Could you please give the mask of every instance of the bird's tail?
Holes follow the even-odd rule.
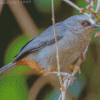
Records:
[[[0,78],[4,76],[7,72],[11,71],[13,68],[17,67],[16,63],[10,62],[12,63],[10,63],[6,65],[1,68],[0,69]]]

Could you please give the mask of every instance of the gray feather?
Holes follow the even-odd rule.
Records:
[[[42,34],[35,38],[30,41],[23,46],[17,55],[14,56],[16,57],[14,61],[15,62],[19,60],[21,59],[19,58],[22,58],[31,52],[33,52],[37,51],[41,49],[45,46],[47,46],[51,44],[55,43],[55,39],[54,34],[53,26],[50,27],[43,32]],[[59,41],[63,36],[63,34],[66,30],[66,26],[61,22],[59,23],[57,23],[56,25],[57,37]]]
[[[12,63],[10,63],[6,65],[1,68],[0,69],[0,78],[8,72],[15,68],[16,67],[17,67],[16,63],[10,62]]]
[[[93,23],[93,19],[92,19],[88,16],[84,15],[76,15],[78,16],[73,16],[67,19],[62,22],[57,23],[56,25],[57,37],[59,41],[58,40],[59,52],[59,56],[60,66],[61,68],[66,67],[76,60],[84,51],[87,46],[89,43],[90,42],[92,33],[95,29],[89,25],[81,25],[81,22],[86,22],[92,20],[92,21]],[[14,61],[0,69],[0,77],[2,76],[13,68],[17,67],[16,66],[14,62],[15,62],[25,57],[25,56],[30,57],[31,60],[32,58],[34,62],[35,60],[37,64],[42,68],[48,69],[52,68],[57,67],[56,50],[56,46],[55,42],[54,31],[53,26],[51,26],[45,30],[42,34],[26,43],[20,50],[18,54],[14,57],[16,57]]]

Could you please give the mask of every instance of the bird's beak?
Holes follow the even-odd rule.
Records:
[[[99,28],[100,26],[100,24],[92,24],[94,25],[90,25],[90,27],[95,28]]]

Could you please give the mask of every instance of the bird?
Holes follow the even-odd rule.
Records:
[[[84,14],[82,15],[75,15],[68,18],[63,21],[59,22],[55,24],[57,35],[59,51],[59,55],[60,67],[62,69],[70,65],[79,58],[81,54],[82,54],[89,43],[90,43],[92,34],[95,29],[100,27],[100,24],[96,24],[95,19],[94,21],[93,17],[89,16],[89,14]],[[10,63],[0,68],[0,78],[2,77],[8,72],[14,68],[20,65],[26,65],[33,69],[37,70],[38,71],[43,74],[47,74],[47,71],[52,71],[56,70],[57,66],[56,51],[56,46],[54,33],[53,24],[38,36],[32,39],[25,44],[19,51],[19,53],[14,56],[15,60]]]

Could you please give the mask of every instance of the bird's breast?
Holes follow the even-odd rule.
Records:
[[[59,50],[59,56],[60,64],[61,68],[66,67],[76,60],[84,51],[89,42],[90,41],[83,40],[82,38],[82,40],[77,37],[72,36],[74,37],[69,36],[71,37],[65,37],[58,42]],[[52,44],[52,45],[47,46],[41,50],[36,54],[34,58],[35,58],[36,61],[39,65],[40,66],[43,68],[48,69],[52,68],[57,67],[56,51],[56,44]]]

